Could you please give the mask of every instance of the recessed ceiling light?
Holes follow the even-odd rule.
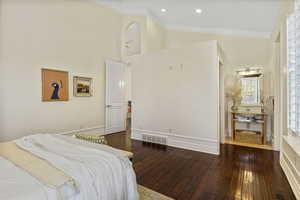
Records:
[[[199,14],[203,12],[202,11],[201,9],[196,9],[195,12]]]
[[[166,12],[168,10],[164,8],[163,9],[162,7],[161,12]]]

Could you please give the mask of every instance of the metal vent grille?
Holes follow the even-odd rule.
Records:
[[[160,136],[148,134],[143,133],[142,136],[142,140],[145,142],[155,143],[156,144],[167,145],[167,137],[163,136]]]

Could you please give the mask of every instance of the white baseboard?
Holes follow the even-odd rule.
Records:
[[[104,126],[99,126],[91,127],[80,129],[68,131],[59,133],[59,134],[66,135],[70,135],[82,133],[93,133],[101,135],[105,135],[106,134],[105,131],[105,126],[103,125]]]
[[[167,137],[167,145],[170,146],[185,149],[202,152],[218,155],[219,155],[219,142],[214,140],[205,139],[193,137],[179,135],[161,132],[137,129],[132,129],[131,137],[134,139],[142,141],[142,134],[144,133],[154,135]]]
[[[288,162],[288,157],[283,154],[282,155],[280,158],[280,163],[281,167],[283,170],[287,178],[292,189],[297,200],[300,200],[300,186],[298,182],[296,177],[294,176],[298,176],[295,172],[294,166],[290,163],[289,165]],[[299,179],[300,177],[298,177],[298,178]]]
[[[105,134],[110,134],[115,133],[122,132],[126,131],[126,129],[117,127],[118,128],[106,128],[105,130]]]

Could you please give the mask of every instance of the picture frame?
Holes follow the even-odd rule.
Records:
[[[73,92],[75,97],[91,97],[92,95],[92,78],[87,77],[75,76],[73,78]]]
[[[46,102],[59,101],[68,101],[69,99],[69,72],[65,71],[50,69],[42,68],[41,72],[42,78],[42,101]]]

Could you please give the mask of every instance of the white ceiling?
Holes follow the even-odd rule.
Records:
[[[109,5],[127,13],[150,13],[158,19],[162,24],[171,29],[184,29],[193,31],[235,34],[259,36],[268,36],[273,30],[280,11],[280,0],[97,0],[102,2],[104,1]],[[197,14],[194,10],[198,8],[202,9],[202,14]],[[162,7],[163,8],[167,9],[167,12],[161,12]]]

